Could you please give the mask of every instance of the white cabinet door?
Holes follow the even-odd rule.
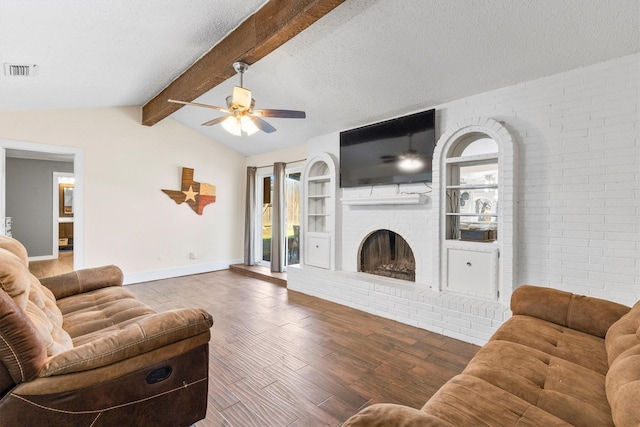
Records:
[[[305,263],[308,265],[329,269],[330,267],[331,251],[330,238],[330,234],[309,234],[307,237],[306,251],[307,257]]]
[[[497,299],[498,265],[498,249],[494,247],[490,248],[466,249],[448,247],[447,252],[447,265],[446,269],[447,273],[446,284],[448,290],[486,298]]]

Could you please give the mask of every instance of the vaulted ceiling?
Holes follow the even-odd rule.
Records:
[[[478,93],[635,53],[640,51],[640,2],[634,0],[349,0],[343,1],[239,0],[97,0],[82,2],[74,0],[0,0],[0,64],[37,64],[36,74],[30,77],[8,77],[0,69],[0,113],[13,111],[110,107],[164,103],[162,91],[203,64],[204,55],[217,45],[241,51],[247,39],[230,40],[248,20],[266,16],[298,16],[305,11],[278,11],[295,4],[320,4],[330,12],[270,53],[245,55],[251,66],[243,82],[252,91],[257,107],[306,110],[308,119],[268,119],[278,132],[239,137],[230,136],[220,126],[204,127],[200,124],[220,115],[217,111],[187,106],[177,109],[160,106],[160,120],[164,114],[203,134],[246,155],[272,151],[303,143],[312,137],[427,108]],[[170,96],[221,106],[239,80],[232,69],[233,56],[214,56],[216,77],[207,82],[193,81],[173,85],[179,89]],[[281,23],[284,32],[297,32],[298,22],[291,26]]]

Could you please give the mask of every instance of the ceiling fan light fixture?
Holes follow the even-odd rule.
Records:
[[[232,104],[240,107],[243,109],[247,109],[251,108],[252,102],[251,91],[241,87],[235,86],[233,90],[232,99]]]
[[[241,136],[243,132],[248,135],[251,135],[259,131],[259,129],[254,123],[247,115],[237,117],[235,116],[230,116],[221,123],[224,129],[230,133],[235,136]]]
[[[257,132],[259,131],[259,129],[251,118],[247,116],[243,116],[241,120],[241,125],[242,131],[248,135],[252,135]]]
[[[233,135],[238,136],[242,135],[241,134],[241,125],[239,121],[236,117],[232,116],[230,116],[221,123],[224,129]]]

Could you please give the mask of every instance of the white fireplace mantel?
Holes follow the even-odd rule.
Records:
[[[427,203],[428,197],[425,195],[416,193],[414,194],[408,194],[386,195],[376,196],[354,197],[349,197],[341,198],[341,202],[345,205],[359,206],[374,205],[418,205]]]

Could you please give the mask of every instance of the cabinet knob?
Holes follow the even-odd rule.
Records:
[[[316,248],[319,248],[319,245],[316,245]]]
[[[471,262],[467,262],[466,264],[467,266],[471,266],[473,264]]]

